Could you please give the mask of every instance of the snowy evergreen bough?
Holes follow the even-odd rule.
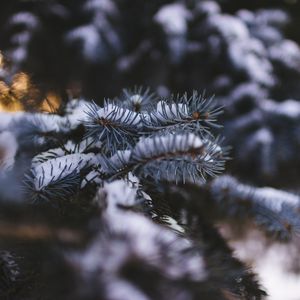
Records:
[[[6,275],[1,293],[11,295],[13,287],[33,298],[42,293],[41,288],[46,281],[49,285],[48,298],[96,299],[138,299],[164,299],[171,296],[175,299],[264,299],[266,294],[259,284],[254,273],[235,257],[216,227],[219,223],[237,224],[241,227],[247,221],[277,240],[289,241],[300,232],[299,211],[300,199],[298,195],[270,188],[255,188],[241,183],[231,176],[221,174],[228,156],[228,148],[222,145],[222,139],[214,137],[213,132],[218,131],[217,118],[222,111],[212,98],[207,99],[195,92],[191,95],[173,96],[169,98],[160,98],[146,89],[136,88],[132,90],[125,90],[120,98],[107,99],[102,107],[82,99],[75,99],[68,103],[62,115],[20,112],[16,113],[2,113],[1,134],[10,138],[11,143],[1,143],[4,163],[1,178],[2,187],[13,181],[16,189],[3,188],[1,206],[5,217],[2,221],[3,251],[16,250],[23,258],[13,264],[4,262],[1,268]],[[53,257],[58,264],[46,265],[49,257]],[[17,223],[11,223],[11,217],[21,215]],[[22,250],[17,246],[21,238],[25,243]],[[28,276],[33,272],[41,277]],[[30,256],[35,254],[36,260],[32,261]],[[33,286],[29,292],[24,286]],[[48,271],[43,271],[47,265]]]
[[[87,144],[86,148],[79,145],[74,144],[72,153],[70,147],[71,140],[63,147],[46,151],[33,158],[34,163],[26,179],[26,184],[35,202],[39,199],[49,200],[57,198],[69,197],[71,192],[76,192],[81,186],[86,187],[87,183],[108,181],[128,176],[129,172],[140,179],[159,182],[163,180],[183,183],[187,181],[200,182],[205,182],[207,177],[219,174],[223,169],[227,154],[227,150],[220,145],[220,139],[215,139],[209,131],[209,127],[216,121],[216,117],[222,110],[214,108],[212,99],[207,100],[195,93],[189,98],[185,95],[157,102],[156,106],[143,110],[143,100],[148,96],[141,94],[131,95],[126,91],[127,99],[106,100],[102,109],[96,103],[86,104],[81,113],[80,118],[85,130],[80,144]],[[67,116],[61,118],[63,122],[56,121],[57,130],[48,130],[49,139],[58,132],[67,132],[67,127],[63,126],[69,121]],[[134,111],[131,102],[132,98],[141,99],[141,108],[139,112]],[[45,115],[41,120],[41,124],[47,123],[49,116]],[[33,115],[28,117],[28,124],[37,117]],[[37,131],[36,136],[41,135]]]
[[[300,70],[299,23],[299,1],[175,0],[121,0],[76,0],[64,1],[10,0],[1,6],[0,33],[0,299],[24,300],[47,299],[79,299],[130,300],[151,299],[258,300],[267,298],[263,282],[231,248],[232,240],[226,229],[239,236],[254,231],[269,243],[293,244],[293,254],[288,255],[293,268],[298,270],[300,217],[299,177],[300,121],[299,90]],[[139,83],[149,85],[152,89],[140,87]],[[133,84],[139,84],[131,89],[122,89]]]

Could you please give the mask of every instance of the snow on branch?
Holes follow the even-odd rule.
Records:
[[[204,130],[208,126],[216,126],[215,121],[216,123],[217,118],[222,112],[222,107],[216,106],[212,96],[210,99],[205,99],[204,96],[194,91],[190,98],[186,93],[182,96],[173,97],[170,99],[159,101],[157,104],[156,109],[149,113],[149,115],[144,115],[143,120],[146,128],[150,131],[156,131],[164,129],[173,130],[179,127],[183,129],[192,130]]]
[[[120,99],[113,102],[107,100],[102,108],[94,103],[85,106],[85,116],[80,112],[80,108],[84,109],[83,102],[67,106],[67,115],[60,117],[42,116],[40,122],[34,120],[29,122],[32,126],[27,128],[28,133],[37,137],[42,133],[43,143],[48,143],[52,138],[51,132],[69,133],[72,129],[66,125],[72,115],[82,117],[79,121],[84,127],[83,139],[78,143],[70,140],[56,148],[51,148],[36,155],[32,160],[30,173],[27,177],[27,185],[34,195],[34,201],[39,198],[48,200],[52,197],[63,198],[74,193],[80,188],[84,188],[92,183],[98,185],[117,178],[122,179],[131,173],[141,179],[159,182],[162,180],[180,183],[201,181],[205,182],[208,177],[212,177],[222,172],[227,156],[227,150],[222,148],[220,139],[215,139],[206,126],[214,123],[221,110],[215,106],[212,99],[206,100],[195,91],[190,98],[187,94],[165,101],[158,102],[156,109],[148,105],[149,100],[157,98],[148,89],[136,88],[132,91],[125,91],[125,102]],[[136,112],[133,106],[138,104],[143,108]],[[142,94],[132,94],[137,92]]]
[[[300,197],[295,194],[267,187],[259,188],[252,187],[241,183],[232,177],[228,176],[221,176],[214,180],[211,185],[211,196],[224,211],[228,216],[249,217],[253,219],[255,223],[269,234],[284,240],[288,240],[294,235],[300,232],[300,217],[299,213],[300,201]]]
[[[54,199],[65,199],[66,197],[74,195],[80,186],[80,183],[83,178],[83,171],[87,172],[90,167],[98,163],[95,154],[78,154],[71,154],[51,159],[36,165],[30,170],[30,174],[26,174],[26,178],[25,183],[32,200],[34,202],[42,200],[47,201]]]
[[[118,149],[123,149],[133,144],[134,143],[134,139],[138,134],[138,130],[141,124],[140,115],[134,112],[109,102],[106,102],[103,108],[101,108],[94,103],[90,104],[86,112],[87,116],[84,122],[84,124],[87,130],[87,137],[93,137],[95,141],[100,141],[105,143],[108,152],[114,152]]]

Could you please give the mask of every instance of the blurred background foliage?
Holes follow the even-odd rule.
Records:
[[[284,199],[285,191],[299,195],[300,147],[300,0],[257,0],[249,1],[233,0],[203,1],[191,0],[179,1],[157,0],[11,0],[2,2],[0,9],[0,113],[22,111],[64,114],[73,99],[83,99],[101,104],[107,98],[112,99],[121,93],[124,88],[136,86],[149,86],[161,97],[196,90],[203,92],[209,97],[215,94],[215,101],[225,108],[221,119],[226,144],[232,147],[231,153],[232,159],[227,165],[226,172],[246,183],[260,188],[265,186],[274,187]],[[253,264],[265,250],[260,249],[255,253],[254,247],[268,247],[270,242],[254,231],[254,238],[251,224],[249,238],[241,243],[235,239],[241,233],[223,229],[223,235],[230,239],[239,256]],[[275,250],[280,248],[282,261],[279,282],[284,286],[287,272],[282,265],[292,266],[299,256],[299,240],[292,241],[285,249],[276,243]],[[294,300],[293,295],[299,294],[297,287],[299,272],[296,265],[291,296],[286,293],[275,299]],[[34,232],[38,236],[45,233],[55,240],[60,237],[55,228],[52,232]],[[11,151],[2,137],[0,154]],[[270,250],[272,257],[268,265],[276,265],[276,255]],[[55,216],[45,214],[43,222],[55,219]],[[48,259],[49,251],[47,243],[43,260]],[[249,186],[241,184],[241,190],[249,191]],[[288,263],[286,259],[291,248],[293,253]],[[21,209],[18,216],[24,216],[27,212]],[[75,221],[66,218],[62,224]],[[12,259],[5,254],[6,263]],[[263,273],[262,263],[257,269]],[[27,257],[36,256],[29,251]],[[285,229],[291,230],[288,221]],[[22,128],[22,119],[17,125]],[[261,190],[263,201],[265,190]],[[9,212],[3,219],[9,219]],[[20,134],[18,143],[23,141]],[[240,200],[238,192],[235,199]],[[269,287],[264,277],[264,283]]]
[[[219,71],[217,67],[203,61],[205,57],[198,58],[197,67],[205,70],[207,78],[199,78],[199,71],[195,70],[195,54],[177,61],[166,53],[166,39],[159,25],[154,20],[155,15],[162,6],[174,3],[174,1],[161,0],[149,1],[96,1],[74,0],[69,1],[13,0],[1,5],[0,30],[1,34],[0,49],[5,52],[8,65],[11,65],[14,72],[18,69],[27,72],[43,92],[51,90],[59,93],[66,100],[68,91],[76,96],[81,95],[99,101],[105,97],[112,97],[120,93],[123,88],[138,85],[150,86],[154,88],[163,87],[174,93],[193,89],[204,90],[211,94],[218,94],[216,90],[210,87],[209,81],[213,79]],[[278,8],[288,13],[291,19],[285,27],[283,32],[285,37],[299,42],[300,36],[300,6],[299,1],[293,0],[255,1],[219,0],[213,2],[219,5],[223,14],[236,14],[241,8],[253,11],[270,8]],[[188,37],[195,38],[193,30],[197,21],[194,15],[188,25]],[[181,2],[194,13],[195,8],[201,1],[190,0]],[[168,93],[162,88],[160,93]]]

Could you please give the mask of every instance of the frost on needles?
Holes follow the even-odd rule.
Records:
[[[0,292],[7,292],[23,283],[30,286],[26,278],[28,272],[43,273],[45,278],[34,277],[34,282],[47,282],[47,292],[52,299],[124,299],[166,299],[171,296],[176,300],[187,299],[221,300],[236,299],[264,299],[266,294],[260,286],[254,273],[234,256],[230,248],[214,225],[228,222],[240,228],[246,221],[252,223],[273,238],[283,241],[290,240],[299,232],[299,195],[270,188],[256,188],[242,183],[228,175],[221,175],[228,156],[228,149],[222,146],[222,139],[213,135],[220,127],[216,122],[221,110],[212,99],[197,93],[178,95],[167,98],[159,98],[148,89],[137,88],[125,91],[119,98],[107,99],[102,106],[80,99],[74,99],[67,104],[62,114],[14,113],[1,113],[0,126],[0,142],[4,163],[0,164],[1,200],[9,198],[11,202],[0,201],[6,230],[0,230],[0,235],[18,245],[21,238],[30,251],[21,251],[19,256],[12,251],[9,243],[0,254],[0,270],[4,274],[0,279]],[[59,262],[40,270],[49,261],[49,254]],[[22,178],[22,190],[18,190],[18,178]],[[35,259],[31,260],[28,253],[35,253]],[[40,292],[38,284],[32,291]],[[32,263],[28,268],[24,261]],[[66,276],[61,278],[62,271]]]
[[[61,148],[51,149],[33,158],[34,163],[27,178],[26,183],[36,202],[39,198],[50,202],[53,198],[60,198],[69,197],[71,192],[75,192],[93,182],[98,184],[102,184],[113,179],[124,178],[130,173],[143,180],[150,181],[168,181],[182,183],[187,181],[198,182],[204,182],[208,176],[214,176],[220,173],[223,169],[227,151],[220,146],[220,139],[215,139],[208,129],[215,123],[217,117],[221,110],[215,107],[212,99],[207,100],[201,95],[195,92],[190,97],[186,95],[160,100],[156,104],[148,94],[148,89],[140,94],[131,94],[127,90],[124,94],[127,99],[106,100],[101,108],[95,103],[87,104],[83,107],[79,118],[85,129],[85,133],[79,145],[70,147],[70,141]],[[60,131],[66,131],[65,126]],[[86,147],[80,146],[86,143]],[[135,110],[138,105],[139,111]],[[151,101],[152,106],[147,102]]]

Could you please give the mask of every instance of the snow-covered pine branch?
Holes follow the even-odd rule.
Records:
[[[171,131],[179,128],[189,130],[197,130],[199,131],[207,129],[206,127],[217,126],[215,123],[218,117],[222,112],[221,106],[216,107],[213,98],[205,99],[204,96],[194,91],[191,97],[186,94],[169,99],[158,101],[156,108],[147,115],[143,115],[143,122],[147,131],[158,131],[167,130]]]
[[[176,133],[162,136],[160,135],[141,139],[136,145],[132,151],[130,161],[134,164],[133,173],[137,175],[141,175],[146,178],[150,176],[152,180],[158,181],[163,180],[179,182],[194,181],[205,181],[207,175],[212,176],[222,172],[226,158],[226,154],[222,152],[221,148],[218,144],[192,133]]]
[[[195,92],[190,98],[186,95],[178,98],[178,102],[166,107],[161,105],[162,101],[158,102],[158,107],[162,108],[161,124],[155,122],[151,124],[153,133],[149,136],[149,130],[145,124],[145,120],[151,120],[153,111],[145,104],[151,111],[141,110],[137,112],[124,108],[124,103],[119,100],[113,103],[107,100],[102,108],[93,103],[84,108],[82,101],[68,106],[66,115],[62,117],[56,116],[57,122],[53,124],[51,116],[41,117],[41,123],[34,123],[33,131],[35,135],[39,136],[35,131],[45,133],[45,142],[52,139],[50,132],[71,131],[70,127],[60,125],[62,121],[68,122],[71,116],[79,116],[81,120],[70,119],[78,125],[83,124],[86,132],[81,142],[77,143],[70,140],[58,148],[50,149],[35,156],[32,161],[31,175],[27,179],[27,183],[35,193],[42,198],[48,199],[53,196],[52,191],[61,196],[75,192],[79,187],[83,188],[90,183],[101,184],[106,180],[110,181],[115,178],[124,178],[130,172],[137,177],[158,182],[162,180],[179,182],[198,181],[204,182],[208,176],[214,176],[220,173],[223,169],[226,158],[226,150],[221,148],[221,140],[213,138],[212,134],[203,132],[204,124],[214,122],[221,111],[217,108],[213,108],[212,99],[206,101]],[[133,101],[156,97],[147,90],[140,89],[136,90],[144,94],[131,96],[130,92],[126,91],[125,106],[129,96],[134,97]],[[82,179],[81,169],[89,165],[89,169]],[[178,110],[183,107],[186,115],[182,115]],[[171,125],[173,130],[163,130]],[[85,116],[80,112],[80,108],[84,110]],[[96,161],[88,156],[97,157]],[[189,120],[194,114],[195,120]],[[195,126],[187,125],[191,121]],[[88,165],[85,159],[90,159]],[[192,133],[196,128],[200,130]],[[48,125],[47,120],[51,121]]]
[[[142,137],[131,150],[121,151],[116,152],[111,158],[102,157],[102,161],[100,172],[102,172],[103,178],[109,179],[110,177],[123,176],[130,171],[138,177],[151,179],[158,182],[162,180],[180,182],[192,181],[193,182],[206,180],[207,176],[214,176],[220,173],[223,169],[226,158],[226,151],[223,151],[217,141],[214,142],[210,140],[202,138],[194,133],[170,133],[166,135],[157,135],[149,137]]]
[[[210,193],[212,198],[222,212],[221,214],[230,217],[234,217],[243,218],[247,217],[251,219],[266,232],[271,235],[283,240],[289,240],[292,236],[300,234],[300,216],[299,212],[300,202],[300,196],[295,194],[268,187],[257,188],[247,185],[241,183],[231,176],[220,176],[211,183]]]
[[[54,158],[33,166],[28,175],[27,173],[25,183],[27,188],[26,189],[30,197],[33,202],[42,201],[51,201],[64,199],[75,194],[80,188],[80,184],[83,179],[85,174],[93,167],[97,167],[97,158],[93,153],[87,154],[76,153]]]
[[[137,112],[151,111],[155,105],[158,99],[158,96],[153,92],[151,92],[150,88],[145,88],[145,89],[141,86],[137,86],[132,89],[124,89],[123,91],[123,95],[119,98],[117,98],[119,104],[123,107],[132,111]]]
[[[119,106],[108,101],[106,101],[103,108],[101,108],[94,103],[90,104],[86,112],[87,115],[84,121],[84,124],[87,131],[86,137],[90,137],[94,138],[95,142],[100,141],[106,146],[106,151],[109,153],[113,153],[119,149],[124,149],[133,144],[135,139],[138,135],[139,128],[141,127],[141,119],[139,114],[128,109]]]

